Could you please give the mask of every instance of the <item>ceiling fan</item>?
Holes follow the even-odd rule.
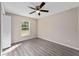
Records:
[[[33,11],[28,14],[32,14],[36,12],[37,12],[40,17],[40,12],[49,12],[49,10],[43,10],[42,8],[45,4],[45,2],[42,2],[39,6],[35,6],[35,8],[33,7],[27,6],[30,8],[34,10],[35,11]]]

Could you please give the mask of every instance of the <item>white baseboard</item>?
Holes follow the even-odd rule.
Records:
[[[72,46],[65,44],[58,42],[53,41],[49,40],[48,40],[44,38],[38,37],[41,39],[47,40],[48,41],[53,42],[60,45],[67,47],[72,49],[77,50],[79,51],[79,48]]]

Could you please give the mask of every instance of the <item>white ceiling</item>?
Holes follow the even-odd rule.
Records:
[[[34,6],[32,7],[39,5],[40,5],[41,2],[5,2],[3,3],[6,11],[7,12],[19,15],[30,17],[35,18],[39,18],[47,16],[60,12],[67,10],[72,8],[77,7],[79,6],[79,3],[77,2],[46,2],[46,5],[41,9],[45,9],[49,10],[49,13],[47,13],[41,12],[41,15],[39,17],[37,13],[29,14],[29,13],[33,11],[33,10],[27,7],[28,6]]]

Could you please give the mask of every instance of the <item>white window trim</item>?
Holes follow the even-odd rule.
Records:
[[[31,23],[32,22],[25,20],[21,23],[21,26],[24,21],[29,22],[29,28],[28,33],[29,31],[28,35],[24,33],[24,36],[21,31],[21,35],[22,37],[29,36],[31,33],[31,25],[30,27]],[[22,28],[19,30],[23,31],[21,29],[23,28],[20,26]]]

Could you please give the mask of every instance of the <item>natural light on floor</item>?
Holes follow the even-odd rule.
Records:
[[[3,52],[2,53],[3,56],[6,56],[6,53],[8,53],[12,51],[16,48],[20,46],[21,44],[22,43],[15,45],[8,49]]]

